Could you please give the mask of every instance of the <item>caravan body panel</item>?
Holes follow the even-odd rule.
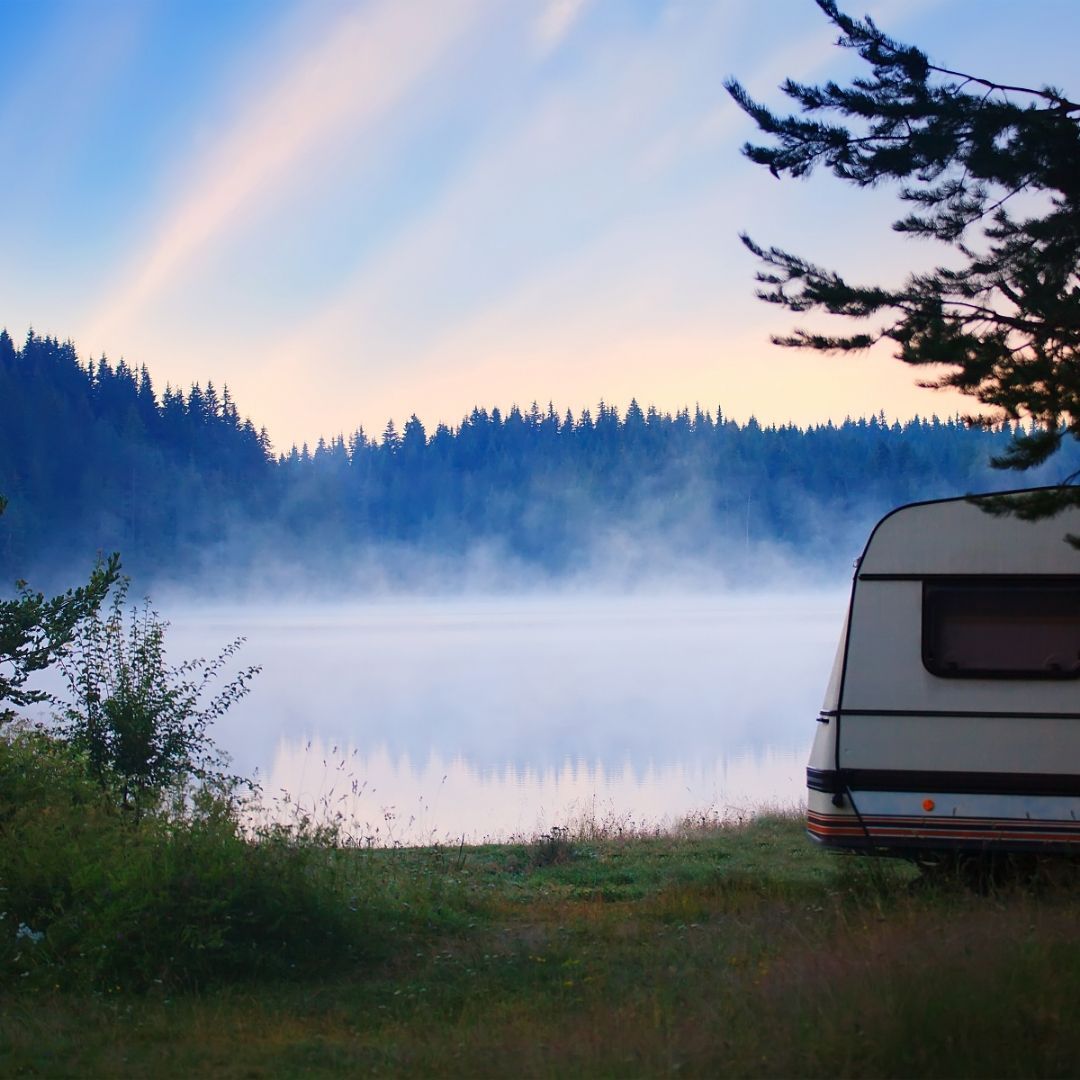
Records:
[[[886,851],[930,849],[1080,849],[1080,552],[1064,541],[1066,533],[1080,533],[1080,510],[1037,522],[990,516],[971,500],[957,499],[900,508],[878,523],[857,566],[837,670],[832,673],[808,768],[808,827],[812,836],[830,846]]]

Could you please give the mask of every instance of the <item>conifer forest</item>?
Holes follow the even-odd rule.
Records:
[[[876,518],[895,505],[915,500],[1055,481],[1076,455],[1070,448],[1045,475],[992,469],[1015,428],[971,429],[958,418],[887,419],[883,413],[804,428],[732,421],[719,405],[686,407],[673,415],[633,400],[624,410],[602,402],[575,415],[549,404],[475,409],[458,423],[427,430],[417,416],[379,431],[329,435],[311,446],[276,449],[265,429],[243,415],[227,388],[211,382],[157,391],[145,366],[82,360],[71,343],[29,332],[20,348],[6,331],[0,334],[0,487],[10,504],[0,523],[0,574],[59,583],[99,552],[121,551],[126,572],[146,581],[179,581],[194,573],[252,585],[269,563],[281,581],[337,581],[355,562],[379,553],[380,573],[390,575],[419,555],[451,563],[475,552],[550,576],[570,573],[635,551],[642,564],[693,556],[726,565],[765,545],[794,559],[849,565]]]

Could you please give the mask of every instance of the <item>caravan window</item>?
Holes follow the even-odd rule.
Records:
[[[1080,582],[1037,581],[990,579],[923,583],[923,663],[930,673],[944,677],[1080,678]]]

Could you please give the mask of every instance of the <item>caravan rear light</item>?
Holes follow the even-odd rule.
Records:
[[[922,801],[922,807],[926,812],[930,812],[934,810],[936,805],[933,799],[927,798]]]

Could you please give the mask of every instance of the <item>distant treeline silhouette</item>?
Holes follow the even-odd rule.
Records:
[[[456,426],[440,424],[430,434],[414,414],[399,431],[392,420],[377,438],[358,430],[275,456],[267,432],[241,416],[226,387],[194,385],[185,393],[168,385],[159,397],[146,368],[79,359],[73,344],[30,332],[21,348],[0,331],[0,490],[11,502],[0,524],[0,572],[4,577],[63,574],[98,551],[120,550],[129,573],[179,578],[210,562],[247,571],[268,554],[310,573],[337,574],[352,555],[377,548],[457,557],[479,547],[547,572],[569,572],[613,545],[637,544],[666,555],[717,553],[769,542],[808,557],[828,555],[892,505],[916,499],[1017,485],[1017,475],[990,469],[989,458],[1005,449],[1012,429],[980,430],[937,417],[888,423],[883,415],[804,428],[732,422],[718,409],[667,413],[632,402],[623,413],[603,402],[577,416],[547,408],[475,409]]]

